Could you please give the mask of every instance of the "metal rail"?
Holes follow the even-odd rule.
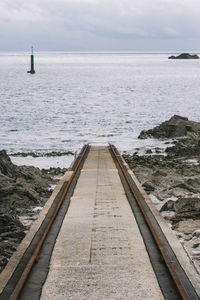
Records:
[[[174,255],[169,255],[172,251],[167,248],[165,243],[163,243],[163,238],[158,228],[159,225],[155,226],[155,220],[152,219],[144,204],[141,200],[141,196],[134,187],[132,179],[127,169],[124,165],[120,155],[116,148],[112,145],[110,145],[110,151],[116,165],[120,173],[124,178],[123,180],[130,191],[131,197],[133,200],[137,202],[136,207],[138,206],[150,230],[154,240],[158,248],[169,271],[170,275],[167,275],[172,278],[177,290],[180,295],[181,299],[188,300],[192,299],[193,300],[199,299],[195,291],[190,292],[192,287],[188,288],[191,284],[188,279],[186,281],[183,272],[178,273],[181,268],[179,265],[177,268],[177,264],[174,259]],[[19,297],[25,283],[37,258],[42,246],[53,223],[59,211],[66,196],[69,196],[68,190],[70,192],[74,187],[83,163],[88,152],[89,146],[87,145],[83,147],[83,148],[80,154],[77,158],[73,166],[72,170],[73,172],[68,182],[65,182],[65,186],[62,187],[63,191],[61,196],[57,197],[59,201],[55,203],[55,209],[51,215],[47,223],[47,220],[43,230],[41,230],[42,233],[38,243],[35,247],[33,252],[30,256],[26,265],[26,266],[21,273],[20,277],[16,284],[14,289],[11,293],[10,300],[17,300]]]
[[[41,248],[48,233],[52,225],[61,206],[65,197],[74,178],[79,168],[81,163],[84,159],[89,148],[87,144],[83,149],[78,158],[77,159],[74,170],[67,184],[55,209],[53,214],[50,219],[40,239],[38,244],[28,262],[20,278],[11,295],[10,300],[17,300],[24,285],[26,281],[34,263],[36,260]]]
[[[151,220],[145,210],[131,182],[130,177],[126,168],[123,163],[120,159],[120,155],[116,149],[113,145],[110,145],[110,149],[115,161],[117,162],[118,168],[119,169],[120,168],[132,194],[136,201],[142,213],[147,224],[158,247],[168,269],[179,292],[181,297],[185,300],[190,300],[195,298],[191,298],[191,293],[185,288],[185,284],[182,280],[182,275],[180,276],[175,269],[175,262],[171,260],[166,252],[166,250],[161,241],[159,235],[154,227]],[[199,299],[198,295],[195,299]]]

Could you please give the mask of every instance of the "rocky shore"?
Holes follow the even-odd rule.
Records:
[[[33,152],[18,152],[10,154],[10,156],[16,156],[20,157],[18,156],[24,157],[31,156],[36,158],[37,157],[55,157],[68,155],[72,155],[76,154],[71,151],[63,152],[65,151],[60,152],[56,151],[52,151],[52,152],[43,153]]]
[[[18,245],[25,235],[26,231],[28,230],[32,221],[37,218],[38,213],[52,192],[51,186],[57,183],[58,179],[56,179],[55,175],[59,175],[65,171],[59,168],[47,170],[40,170],[39,168],[24,166],[16,166],[11,161],[5,150],[1,150],[0,153],[0,272],[4,268],[12,254],[16,249]]]
[[[140,133],[139,138],[147,138],[166,139],[166,145],[169,143],[168,139],[172,139],[172,146],[166,148],[164,154],[155,154],[159,149],[148,149],[146,155],[139,155],[137,152],[132,155],[124,155],[125,160],[133,170],[144,188],[162,215],[170,225],[172,229],[176,231],[178,237],[190,256],[196,268],[200,271],[200,123],[188,120],[187,118],[175,115],[171,119],[152,129]]]
[[[189,120],[185,117],[174,115],[173,117],[152,129],[141,132],[138,138],[141,139],[151,138],[164,140],[166,144],[166,148],[164,153],[158,148],[147,150],[145,155],[141,155],[137,152],[132,154],[124,154],[124,158],[136,175],[144,188],[149,195],[152,201],[171,227],[176,233],[181,242],[190,256],[196,268],[200,271],[200,123]],[[32,221],[36,218],[38,213],[52,192],[51,185],[56,184],[58,180],[54,175],[62,175],[67,169],[53,168],[46,170],[40,170],[39,168],[23,166],[16,166],[12,162],[4,149],[0,153],[0,272],[1,272],[29,228]]]

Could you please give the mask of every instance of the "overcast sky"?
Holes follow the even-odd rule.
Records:
[[[200,0],[0,0],[0,51],[29,50],[32,43],[36,50],[93,51],[110,51],[114,50],[119,51],[168,51],[183,50],[194,51],[200,50]]]

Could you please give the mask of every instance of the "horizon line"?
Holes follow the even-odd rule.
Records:
[[[153,51],[147,50],[38,50],[34,49],[34,53],[54,52],[55,53],[75,53],[98,54],[110,54],[114,53],[140,54],[161,54],[180,53],[200,53],[200,50],[156,50],[151,50]],[[30,53],[30,50],[0,50],[0,53],[14,53],[18,52],[23,53]]]

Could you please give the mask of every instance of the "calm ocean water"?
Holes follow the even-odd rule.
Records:
[[[10,153],[32,151],[40,152],[78,150],[86,143],[114,143],[122,151],[134,152],[137,147],[144,148],[150,144],[157,145],[154,140],[142,141],[136,139],[141,130],[153,127],[175,114],[186,116],[193,120],[200,121],[199,109],[200,97],[200,60],[168,60],[168,54],[104,53],[71,53],[57,52],[35,53],[35,64],[36,74],[32,75],[25,73],[29,68],[29,53],[0,53],[0,78],[1,104],[0,127],[0,148],[5,149]]]

